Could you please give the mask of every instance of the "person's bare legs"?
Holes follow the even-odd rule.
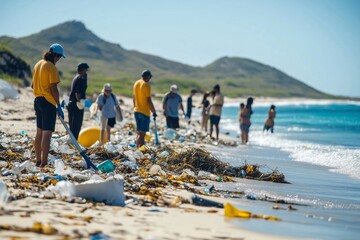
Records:
[[[137,147],[141,147],[141,146],[145,145],[145,139],[144,141],[146,133],[146,132],[141,131],[137,131],[137,139],[136,141]]]
[[[245,141],[245,133],[246,135],[245,131],[242,131],[241,134],[241,140],[242,144],[243,144],[247,143]]]
[[[245,137],[245,144],[249,143],[248,142],[248,136],[249,132],[246,132]]]
[[[44,167],[47,163],[48,159],[48,155],[50,147],[50,143],[52,134],[52,131],[44,130],[46,131],[42,131],[41,151],[42,154],[41,167]]]
[[[111,131],[111,127],[108,125],[107,124],[106,131],[106,142],[110,141]]]
[[[212,138],[213,128],[213,124],[211,122],[210,124],[210,138]]]
[[[103,145],[106,141],[106,133],[105,133],[106,131],[108,119],[105,117],[101,116],[100,121],[101,119],[101,125],[100,140],[100,144]]]
[[[205,119],[205,132],[207,132],[208,121],[208,117],[206,114]]]
[[[215,124],[216,132],[216,139],[218,142],[219,138],[219,125],[217,124]]]
[[[42,155],[41,153],[42,137],[42,130],[39,128],[38,127],[36,131],[35,144],[34,143],[35,150],[36,162],[36,166],[40,166],[41,162],[42,162],[41,155]]]

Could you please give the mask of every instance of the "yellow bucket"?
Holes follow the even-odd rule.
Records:
[[[89,127],[81,130],[79,134],[78,139],[79,144],[80,144],[85,147],[89,147],[91,146],[99,140],[100,142],[100,134],[101,130],[100,127]]]

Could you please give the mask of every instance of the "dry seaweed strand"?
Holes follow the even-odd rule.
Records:
[[[228,164],[223,162],[219,160],[210,153],[205,150],[198,148],[192,148],[177,153],[177,152],[168,156],[159,158],[158,164],[165,170],[174,172],[180,175],[184,169],[189,168],[197,174],[200,170],[209,172],[218,175],[228,177],[244,177],[241,173],[243,169],[246,173],[245,178],[265,181],[270,181],[280,183],[289,183],[285,180],[285,176],[277,170],[273,170],[268,173],[262,173],[260,170],[260,166],[255,164],[254,165],[250,165],[245,162],[244,166],[237,167],[233,167]]]

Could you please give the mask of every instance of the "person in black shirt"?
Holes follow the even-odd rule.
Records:
[[[77,74],[74,78],[72,82],[71,90],[68,107],[67,107],[69,115],[69,121],[70,129],[77,140],[82,125],[84,113],[84,105],[83,101],[86,99],[87,79],[87,70],[89,69],[89,65],[86,63],[79,63],[77,67]]]
[[[192,108],[195,107],[192,103],[192,98],[197,92],[197,90],[191,90],[189,97],[187,99],[187,111],[185,115],[186,119],[188,123],[189,124],[190,124],[191,118]]]

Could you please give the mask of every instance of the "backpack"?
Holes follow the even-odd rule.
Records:
[[[111,96],[114,102],[115,104],[116,102],[115,95],[112,93],[111,92]],[[103,97],[103,103],[105,106],[107,99],[108,98],[104,97]],[[104,96],[104,94],[102,95]]]
[[[103,97],[103,107],[106,103],[107,99],[104,95],[103,93],[101,94]],[[116,98],[114,94],[112,93],[111,92],[111,96],[114,102],[115,104],[116,102]],[[100,108],[101,111],[102,109],[102,107],[98,107]]]

